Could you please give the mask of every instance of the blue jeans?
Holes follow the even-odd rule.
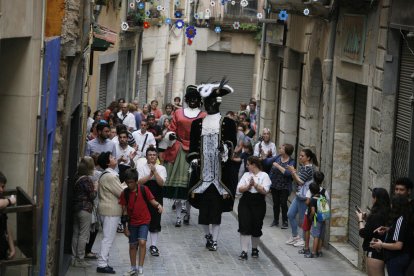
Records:
[[[299,221],[301,225],[303,222],[304,215],[306,210],[306,206],[305,201],[302,201],[295,197],[290,206],[287,214],[292,231],[292,236],[297,236],[298,234],[298,223],[296,219],[296,215],[299,214]]]
[[[386,261],[386,265],[387,271],[389,276],[405,276],[405,272],[409,265],[411,260],[410,259],[410,255],[406,253],[403,253],[400,255],[392,258]]]

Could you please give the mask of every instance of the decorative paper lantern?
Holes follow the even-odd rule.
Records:
[[[127,31],[129,28],[129,26],[127,22],[122,22],[121,25],[121,30],[123,31]]]
[[[240,28],[240,22],[237,21],[233,23],[233,28],[237,30],[238,29]]]
[[[191,38],[191,39],[195,37],[196,33],[196,28],[193,26],[188,26],[186,29],[186,34],[187,38]]]
[[[175,23],[176,28],[181,29],[184,27],[184,21],[182,20],[177,20]]]
[[[288,14],[286,10],[281,10],[278,16],[280,20],[285,21],[287,20],[288,16]]]
[[[214,30],[216,34],[217,33],[221,33],[221,31],[222,31],[220,26],[216,26]]]

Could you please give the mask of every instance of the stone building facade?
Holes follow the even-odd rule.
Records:
[[[326,238],[330,244],[357,266],[363,269],[364,261],[355,213],[355,204],[365,209],[372,204],[370,188],[383,187],[392,192],[392,184],[396,177],[407,176],[411,167],[409,145],[411,139],[409,134],[398,140],[399,125],[411,125],[412,110],[407,103],[412,92],[402,81],[409,71],[414,72],[409,53],[404,45],[412,42],[410,32],[412,24],[403,10],[401,1],[317,1],[312,2],[270,0],[273,8],[269,18],[275,18],[281,10],[286,10],[289,16],[286,22],[277,22],[284,25],[284,43],[267,42],[266,55],[262,81],[263,85],[260,98],[262,106],[260,117],[262,121],[261,127],[274,126],[277,144],[295,141],[296,153],[303,148],[311,148],[316,154],[326,178],[325,184],[331,193],[332,218]],[[410,133],[410,126],[405,133]],[[305,9],[309,12],[306,16]]]

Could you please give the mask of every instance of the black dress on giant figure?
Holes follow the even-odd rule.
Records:
[[[230,161],[233,150],[237,142],[237,130],[235,121],[227,117],[221,116],[219,109],[223,96],[233,92],[233,89],[223,81],[215,83],[199,85],[197,89],[203,99],[204,106],[207,113],[205,118],[194,120],[191,127],[190,142],[189,152],[187,156],[187,161],[191,164],[189,199],[190,204],[199,210],[199,218],[198,223],[203,226],[205,232],[206,246],[210,251],[217,251],[217,242],[221,221],[221,213],[232,211],[234,202],[234,195],[231,191],[230,187],[237,181],[237,175],[230,169],[231,163]]]

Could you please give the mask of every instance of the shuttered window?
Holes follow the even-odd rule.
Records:
[[[166,94],[164,100],[164,106],[168,103],[172,103],[172,92],[173,88],[174,74],[175,58],[171,58],[170,63],[170,68],[168,76],[168,81],[166,89]]]
[[[348,242],[355,248],[358,249],[359,245],[359,226],[357,217],[355,214],[355,206],[361,206],[363,171],[365,132],[366,111],[367,97],[367,88],[363,86],[357,85],[355,91],[353,133],[352,150],[351,173],[349,203]]]
[[[102,64],[100,70],[100,78],[99,87],[98,106],[98,110],[104,111],[106,109],[107,105],[107,95],[108,75],[108,65],[106,64]]]
[[[411,103],[410,99],[412,95],[413,83],[410,75],[414,73],[414,56],[409,48],[409,45],[414,46],[414,38],[407,38],[407,41],[404,40],[402,45],[400,66],[399,85],[397,97],[396,120],[394,145],[392,177],[393,181],[400,177],[404,177],[408,176],[409,155],[411,135],[412,114]]]
[[[254,65],[254,55],[233,54],[213,51],[203,52],[199,51],[197,54],[197,61],[196,82],[197,84],[215,81],[219,81],[224,77],[229,80],[228,84],[234,89],[234,93],[231,94],[224,97],[220,108],[221,114],[224,115],[228,111],[238,112],[241,102],[248,103],[252,96]]]
[[[142,65],[141,74],[140,78],[137,78],[137,86],[139,87],[138,96],[139,103],[142,108],[143,103],[144,104],[147,103],[147,95],[148,81],[148,77],[149,63],[143,63]]]

